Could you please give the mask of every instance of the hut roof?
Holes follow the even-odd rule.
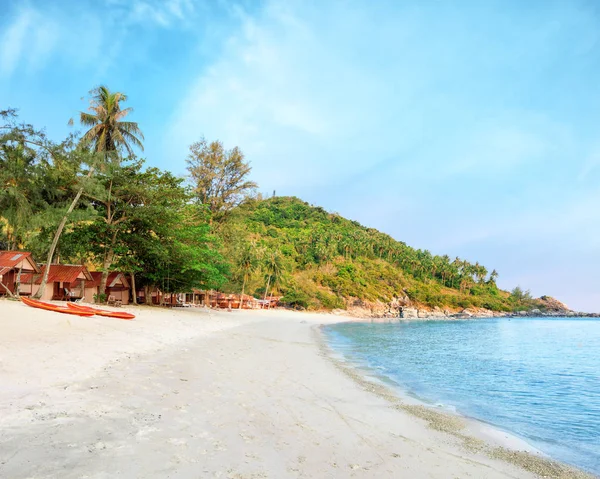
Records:
[[[19,266],[23,266],[23,271],[40,273],[40,270],[35,262],[34,262],[30,252],[20,251],[0,251],[0,275],[1,275]]]
[[[85,281],[92,281],[93,279],[86,267],[82,265],[59,265],[51,264],[47,282],[64,282],[68,283],[75,282],[83,274]],[[33,275],[35,284],[40,284],[46,267],[44,264],[41,268],[40,274]],[[26,275],[22,275],[21,280],[22,283],[31,283],[32,277],[31,273]]]
[[[106,286],[110,288],[114,287],[119,283],[125,288],[129,288],[130,286],[125,274],[118,272],[111,272],[108,274]],[[101,281],[102,272],[91,272],[93,279],[93,284],[90,284],[90,286],[99,286]]]

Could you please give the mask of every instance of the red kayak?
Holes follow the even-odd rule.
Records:
[[[121,319],[128,320],[134,319],[136,317],[133,314],[124,312],[118,312],[99,309],[68,302],[67,307],[74,311],[78,311],[87,313],[91,315],[96,315]]]
[[[21,300],[24,304],[34,308],[57,312],[59,313],[75,315],[89,317],[95,314],[90,312],[80,310],[79,311],[62,306],[44,302],[33,299],[22,297]]]

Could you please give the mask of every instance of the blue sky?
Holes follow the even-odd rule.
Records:
[[[253,165],[253,176],[264,192],[296,196],[386,232],[409,245],[482,263],[500,272],[499,284],[507,289],[519,284],[536,295],[551,294],[577,309],[600,312],[600,8],[595,1],[360,1],[106,0],[73,2],[4,0],[0,23],[0,107],[18,107],[23,120],[46,127],[50,136],[59,140],[69,132],[68,120],[86,107],[86,93],[99,83],[127,93],[145,137],[147,162],[183,175],[188,145],[203,136],[241,147]]]

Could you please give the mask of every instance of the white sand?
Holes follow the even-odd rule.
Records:
[[[9,301],[0,301],[0,478],[300,478],[527,478],[536,476],[512,464],[466,448],[463,438],[431,429],[426,421],[395,407],[384,395],[375,394],[343,372],[323,351],[316,325],[340,320],[336,317],[275,311],[212,313],[201,310],[167,310],[155,308],[121,308],[139,314],[135,321],[100,318],[82,318],[37,310]]]

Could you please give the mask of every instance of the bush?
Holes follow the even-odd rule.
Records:
[[[108,296],[104,293],[100,293],[102,294],[95,294],[93,295],[94,303],[98,304],[102,304],[106,303],[107,297]]]
[[[343,309],[345,305],[343,299],[333,294],[322,291],[318,291],[316,294],[317,299],[319,300],[323,308],[330,309]]]
[[[291,307],[295,307],[308,308],[309,304],[310,298],[304,291],[296,289],[291,289],[293,290],[288,290],[282,298],[281,302]]]

